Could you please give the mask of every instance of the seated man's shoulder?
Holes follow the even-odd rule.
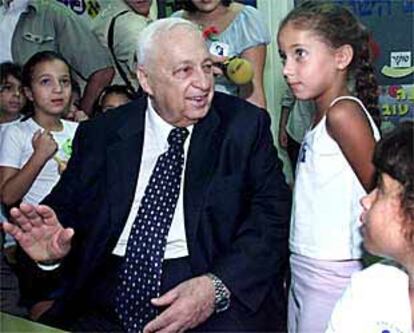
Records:
[[[226,119],[230,119],[234,120],[241,119],[253,120],[267,115],[266,110],[260,108],[255,105],[240,98],[239,97],[219,92],[215,92],[215,94],[212,105],[215,111],[222,117]]]
[[[107,137],[117,133],[124,128],[130,128],[134,127],[141,117],[142,119],[144,111],[145,113],[145,108],[142,107],[142,101],[136,100],[109,111],[98,115],[87,121],[81,123],[84,128],[84,131],[90,132],[93,135],[100,132]]]
[[[256,106],[238,97],[222,93],[216,92],[215,95],[212,106],[212,110],[217,114],[220,120],[220,124],[228,136],[234,136],[238,138],[237,140],[243,139],[244,140],[250,140],[255,138],[266,130],[270,130],[270,117],[267,111]]]

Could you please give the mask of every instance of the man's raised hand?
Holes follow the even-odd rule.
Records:
[[[5,231],[9,233],[15,238],[26,253],[34,260],[38,262],[57,260],[61,259],[69,253],[71,246],[71,240],[75,231],[71,228],[63,228],[58,220],[54,210],[47,206],[43,205],[37,206],[25,203],[23,203],[17,208],[12,208],[10,212],[12,223],[5,222],[3,227]]]

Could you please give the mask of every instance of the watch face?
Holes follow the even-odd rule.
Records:
[[[224,311],[228,309],[230,305],[230,298],[224,297],[219,300],[218,301],[215,306],[215,311],[218,313]]]

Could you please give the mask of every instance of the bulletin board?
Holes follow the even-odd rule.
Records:
[[[328,0],[345,6],[351,10],[372,33],[374,54],[376,58],[375,63],[377,78],[380,85],[380,95],[379,102],[382,112],[385,128],[407,119],[414,119],[414,65],[413,61],[414,49],[414,0]],[[304,0],[295,0],[296,5]]]

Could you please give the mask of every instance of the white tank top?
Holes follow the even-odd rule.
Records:
[[[320,260],[344,260],[361,258],[362,253],[359,216],[361,212],[359,200],[366,192],[336,142],[326,131],[326,114],[316,126],[305,134],[298,159],[292,211],[290,237],[290,249],[294,253]],[[356,101],[368,117],[376,142],[380,137],[379,131],[362,102],[358,98],[351,96],[342,96],[337,98],[331,103],[330,107],[340,100],[346,99]]]

